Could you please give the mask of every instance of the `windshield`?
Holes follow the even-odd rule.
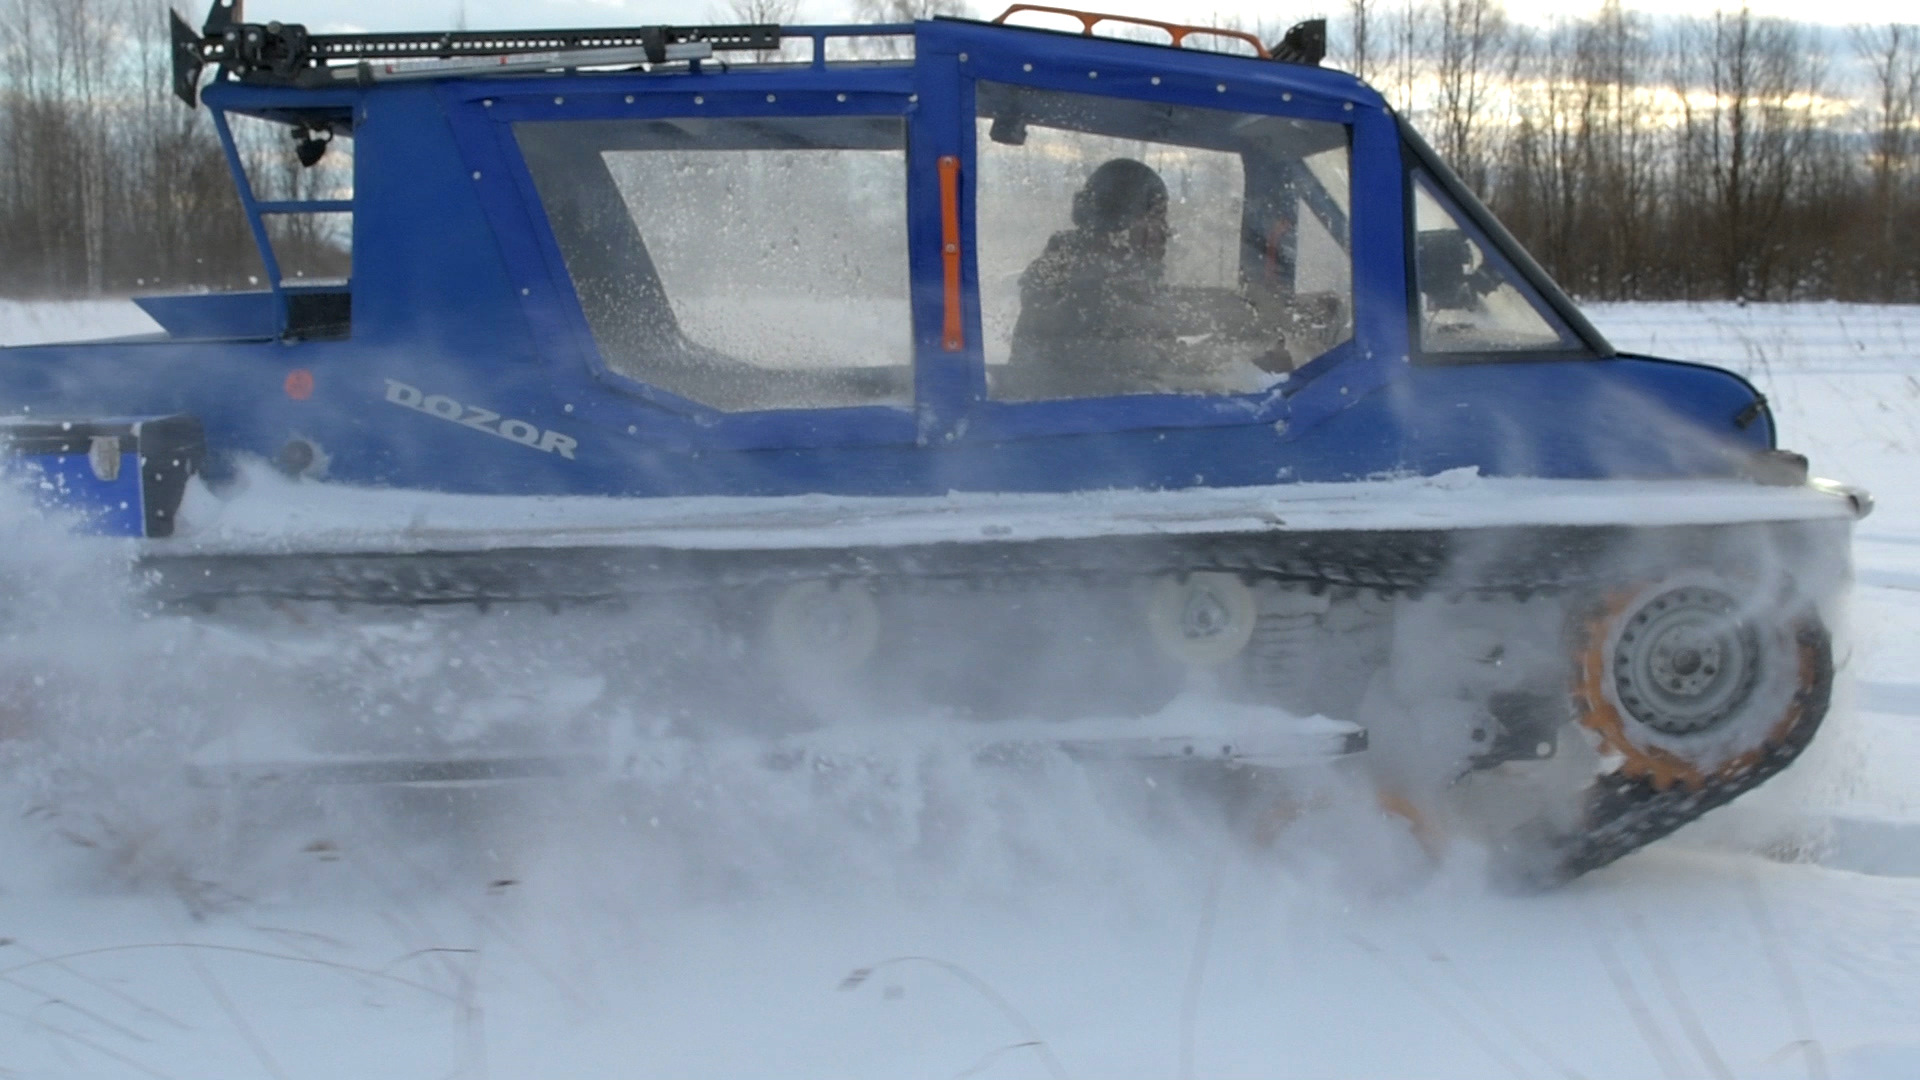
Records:
[[[1517,275],[1492,256],[1457,213],[1445,205],[1431,178],[1417,173],[1413,185],[1418,324],[1416,337],[1429,354],[1522,353],[1579,348],[1579,340],[1543,307],[1523,292]]]

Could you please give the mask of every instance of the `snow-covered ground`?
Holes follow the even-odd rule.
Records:
[[[160,332],[160,326],[130,301],[110,299],[51,302],[22,301],[0,298],[0,345],[21,345],[151,334]]]
[[[140,773],[142,718],[187,686],[213,707],[255,708],[243,651],[227,641],[217,670],[183,649],[165,671],[121,672],[116,655],[152,655],[157,627],[94,628],[86,613],[112,609],[100,580],[33,522],[0,521],[0,577],[35,576],[47,634],[3,643],[13,659],[44,653],[94,677],[102,744],[90,751],[118,768],[83,808],[47,806],[44,769],[0,759],[0,1077],[1293,1077],[1888,1078],[1920,1075],[1920,681],[1911,663],[1920,633],[1920,308],[1627,305],[1592,312],[1621,347],[1725,363],[1748,374],[1773,401],[1785,444],[1809,453],[1819,473],[1874,489],[1880,509],[1860,526],[1847,689],[1813,752],[1780,781],[1693,829],[1546,897],[1489,892],[1476,851],[1457,845],[1433,868],[1395,823],[1341,805],[1267,851],[1231,839],[1202,807],[1058,762],[986,772],[959,755],[888,753],[840,771],[775,774],[724,758],[675,772],[665,790],[543,789],[502,796],[334,792],[312,797],[180,792]],[[144,317],[121,306],[0,305],[0,342],[143,331]]]

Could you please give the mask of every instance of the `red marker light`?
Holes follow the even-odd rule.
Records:
[[[310,398],[314,390],[315,382],[311,371],[304,369],[294,369],[287,374],[284,383],[284,391],[289,398],[296,401],[304,401]]]

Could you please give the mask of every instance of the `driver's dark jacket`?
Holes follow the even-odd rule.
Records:
[[[1012,338],[1009,376],[1018,388],[1012,396],[1032,398],[1083,397],[1142,392],[1154,388],[1156,375],[1163,375],[1177,350],[1178,320],[1158,262],[1127,251],[1119,234],[1069,230],[1052,235],[1045,250],[1020,276],[1021,307]]]

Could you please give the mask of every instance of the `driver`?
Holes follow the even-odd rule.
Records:
[[[1166,285],[1164,271],[1170,235],[1167,186],[1153,169],[1135,159],[1114,158],[1097,167],[1073,198],[1072,229],[1058,232],[1020,278],[1021,306],[1011,342],[1010,370],[1021,382],[1022,396],[1034,398],[1087,397],[1169,390],[1204,373],[1187,371],[1206,358],[1180,342],[1182,336],[1207,336],[1250,320],[1244,298],[1207,298]]]
[[[1178,345],[1164,280],[1164,262],[1169,236],[1167,187],[1153,169],[1133,159],[1115,158],[1096,168],[1073,198],[1072,229],[1056,233],[1020,278],[1021,308],[1013,333],[1010,360],[1032,397],[1075,397],[1134,392],[1149,388]]]

